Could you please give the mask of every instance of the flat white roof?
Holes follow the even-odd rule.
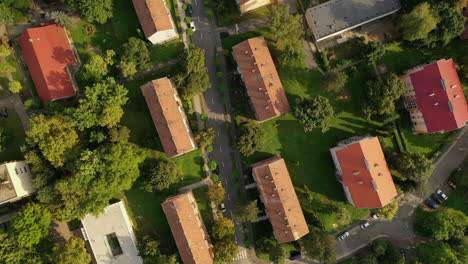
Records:
[[[4,182],[0,183],[0,204],[6,203],[11,200],[12,201],[17,200],[23,197],[31,195],[35,190],[32,183],[32,177],[29,166],[26,161],[15,161],[11,162],[0,164],[0,178],[4,180]]]
[[[389,15],[398,11],[401,7],[399,0],[332,0],[310,8],[306,12],[307,21],[314,34],[316,41],[324,39],[356,27],[382,17]]]
[[[98,264],[141,264],[142,261],[138,254],[135,237],[132,226],[124,205],[122,201],[120,201],[105,208],[104,212],[98,216],[88,214],[81,220],[82,222],[85,233],[85,237],[90,243],[95,259]],[[121,252],[120,254],[113,254],[112,249],[113,247],[115,252],[115,242],[117,241],[120,246]],[[113,242],[109,242],[114,233],[117,239]],[[112,248],[110,243],[114,244]]]

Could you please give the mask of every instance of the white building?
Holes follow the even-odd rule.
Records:
[[[151,43],[156,44],[161,44],[178,38],[178,34],[174,23],[169,10],[167,7],[165,0],[133,0],[134,7],[138,17],[144,33],[146,37]]]
[[[122,201],[107,206],[103,213],[98,216],[90,215],[85,216],[81,221],[83,226],[83,235],[90,245],[97,264],[141,264],[142,260],[138,255],[138,251],[136,245],[136,240],[131,222]]]
[[[0,204],[17,201],[24,197],[28,196],[34,193],[35,189],[32,184],[32,178],[31,174],[30,169],[26,161],[15,161],[11,162],[0,164]]]

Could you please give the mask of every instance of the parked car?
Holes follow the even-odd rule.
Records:
[[[220,204],[220,209],[222,212],[226,212],[225,204],[223,203]]]
[[[449,199],[448,198],[447,196],[442,190],[438,189],[437,188],[436,193],[440,196],[445,200]]]
[[[194,16],[193,15],[193,6],[191,4],[187,4],[186,14],[190,17]]]
[[[431,196],[433,199],[434,200],[438,203],[441,204],[442,202],[442,201],[437,194],[433,193]]]
[[[291,251],[290,254],[289,260],[297,260],[302,259],[302,257],[301,252],[297,251]]]
[[[338,235],[338,240],[343,240],[350,236],[349,232],[344,232],[344,233],[339,236]]]
[[[376,213],[371,213],[371,217],[374,219],[378,219],[380,216]]]
[[[438,208],[438,205],[435,203],[430,199],[426,199],[425,202],[426,205],[431,208],[434,209]]]
[[[191,22],[190,23],[190,29],[191,27],[194,33],[196,30],[195,22],[193,21]]]
[[[458,188],[457,187],[453,182],[454,181],[448,180],[447,182],[450,187],[454,189]]]
[[[370,226],[370,223],[366,221],[365,223],[364,221],[364,223],[360,225],[361,229],[364,229]]]
[[[8,117],[8,108],[7,107],[3,107],[1,110],[1,113],[0,113],[2,117],[6,117],[4,118]]]

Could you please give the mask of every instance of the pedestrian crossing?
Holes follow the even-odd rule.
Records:
[[[248,257],[247,254],[247,250],[245,249],[240,249],[239,253],[238,254],[234,259],[235,261],[243,259],[246,259]]]

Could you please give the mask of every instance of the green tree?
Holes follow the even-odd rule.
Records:
[[[128,142],[128,141],[130,137],[130,130],[129,128],[125,126],[119,125],[120,126],[112,127],[109,131],[109,140],[112,142],[120,142],[120,141],[124,142]]]
[[[146,191],[151,192],[161,191],[166,189],[179,180],[179,172],[175,163],[170,161],[163,161],[161,160],[153,167],[149,176],[144,183],[144,187]]]
[[[450,7],[450,5],[446,2],[440,2],[433,5],[433,10],[437,13],[440,18],[440,22],[438,24],[436,29],[430,32],[429,37],[420,41],[425,46],[432,48],[441,45],[446,45],[453,39],[459,36],[464,30],[465,18],[462,14],[460,10],[456,10]]]
[[[41,252],[38,252],[35,247],[25,247],[19,244],[19,243],[11,233],[0,232],[0,264],[24,264],[22,263],[40,264],[42,263]]]
[[[222,240],[226,238],[232,238],[235,234],[234,224],[233,221],[228,218],[222,217],[221,217],[216,220],[215,221],[212,227],[211,234],[212,238],[216,241]]]
[[[460,12],[463,8],[468,6],[468,0],[449,0],[450,4],[451,7],[456,11]]]
[[[183,73],[179,74],[177,78],[177,82],[179,90],[181,95],[185,100],[189,100],[195,95],[204,91],[208,89],[211,85],[206,69],[205,64],[205,53],[203,49],[197,48],[190,48],[185,51],[182,57],[182,63],[184,67]]]
[[[268,16],[272,38],[276,41],[278,46],[280,50],[284,50],[286,46],[291,45],[291,43],[300,39],[304,33],[303,18],[298,15],[291,15],[289,11],[289,5],[285,4],[270,5]]]
[[[218,205],[221,204],[224,200],[225,191],[221,183],[220,182],[216,182],[209,186],[208,190],[206,194],[209,200]]]
[[[468,225],[468,217],[464,213],[454,209],[450,208],[443,208],[439,211],[433,212],[427,212],[420,208],[419,208],[416,214],[416,231],[421,235],[426,236],[430,236],[438,240],[460,239],[464,237],[465,230]]]
[[[235,212],[235,217],[238,221],[243,222],[255,222],[258,220],[258,216],[260,212],[260,211],[257,205],[257,200],[253,200],[246,204],[247,205],[242,205],[238,206]]]
[[[404,93],[404,88],[403,84],[400,79],[396,74],[392,73],[380,81],[378,80],[369,80],[366,85],[366,89],[367,103],[365,109],[368,119],[374,114],[381,115],[394,113],[395,109],[395,101],[399,99]]]
[[[72,123],[78,130],[83,131],[86,129],[99,126],[111,128],[117,125],[123,115],[123,111],[122,106],[125,105],[128,99],[127,95],[128,91],[123,85],[117,84],[113,78],[109,77],[101,82],[85,88],[85,98],[79,100],[79,104],[77,108],[70,110],[72,118]]]
[[[55,22],[56,23],[66,28],[70,29],[72,24],[70,17],[65,13],[61,11],[57,10],[55,10],[50,13],[51,20],[52,18]]]
[[[0,3],[0,23],[3,24],[9,24],[13,22],[15,17],[14,18],[14,14],[12,11],[11,7],[6,3]]]
[[[205,147],[213,144],[217,134],[215,129],[213,128],[208,128],[197,132],[195,135],[195,140],[201,147]]]
[[[21,208],[19,212],[13,217],[12,222],[12,232],[16,241],[22,246],[27,247],[31,247],[36,245],[40,243],[44,238],[48,236],[50,226],[51,222],[51,215],[49,211],[40,205],[35,203],[31,202]]]
[[[372,41],[367,44],[365,50],[366,58],[369,64],[373,64],[377,62],[380,58],[384,56],[386,52],[386,48],[384,44],[383,44],[379,41]]]
[[[16,68],[14,66],[7,62],[0,62],[0,72],[16,72]]]
[[[216,170],[216,169],[218,166],[216,162],[217,161],[211,160],[208,162],[208,168],[212,171]]]
[[[412,41],[420,39],[425,39],[431,31],[435,29],[437,25],[440,21],[440,18],[436,12],[432,8],[429,2],[423,2],[415,7],[410,13],[401,15],[399,22],[399,26],[405,40]]]
[[[101,80],[105,76],[109,73],[109,66],[113,65],[113,56],[115,56],[115,52],[112,50],[107,50],[105,56],[97,54],[93,54],[90,58],[88,62],[83,67],[83,77],[87,80],[93,82],[97,82]]]
[[[311,132],[315,128],[321,128],[322,133],[326,132],[330,127],[335,116],[334,110],[332,106],[327,98],[322,96],[318,96],[310,100],[305,100],[299,105],[295,108],[293,113],[296,118],[304,127],[304,132]]]
[[[141,39],[134,37],[129,38],[127,43],[123,44],[122,48],[123,50],[121,59],[120,64],[122,70],[122,62],[123,63],[127,63],[126,67],[129,68],[132,67],[127,64],[134,63],[137,70],[144,70],[149,67],[150,57],[150,53],[147,46],[145,41]],[[127,69],[127,71],[131,72],[131,70]],[[125,73],[122,71],[122,76]]]
[[[324,75],[322,85],[325,90],[329,92],[338,93],[342,92],[346,83],[348,79],[348,75],[346,73],[339,71],[334,70],[328,72]]]
[[[22,89],[23,88],[20,82],[18,81],[10,81],[8,85],[8,89],[13,93],[19,93]]]
[[[285,244],[279,244],[276,239],[271,238],[269,237],[265,237],[256,242],[256,250],[258,253],[268,255],[269,260],[276,264],[280,264],[284,263],[284,259],[288,258],[289,252],[287,249],[284,245]]]
[[[11,53],[10,49],[8,47],[4,45],[0,45],[0,57],[8,57]]]
[[[84,240],[76,237],[72,237],[67,242],[63,243],[59,243],[54,245],[51,259],[52,259],[52,263],[59,264],[89,264],[91,261],[91,257],[87,251]]]
[[[233,239],[225,239],[215,243],[213,246],[214,256],[215,254],[215,259],[214,263],[219,264],[231,262],[238,253],[238,246],[234,241]]]
[[[424,243],[418,244],[418,261],[422,264],[448,263],[453,264],[461,264],[456,255],[456,254],[449,244],[443,242],[439,242],[435,241],[437,242]]]
[[[263,129],[256,123],[251,122],[241,126],[239,129],[237,141],[237,146],[241,154],[245,156],[249,156],[251,155],[260,148],[265,138],[265,134]]]
[[[49,161],[52,166],[57,167],[61,167],[64,163],[67,157],[68,152],[78,143],[78,134],[68,122],[66,118],[60,115],[48,118],[40,114],[39,116],[35,117],[30,120],[30,130],[25,133],[27,134],[26,141],[27,145],[38,147],[45,159]]]
[[[397,213],[399,209],[399,205],[397,200],[395,199],[393,199],[390,203],[383,207],[375,210],[375,212],[379,214],[381,218],[389,220],[393,219],[394,217]]]
[[[104,24],[108,19],[112,18],[113,14],[113,0],[103,0],[99,1],[91,0],[68,0],[78,8],[83,19],[89,22],[96,22],[102,24]]]
[[[322,234],[314,232],[312,232],[302,239],[300,241],[301,246],[305,249],[306,255],[312,259],[317,260],[321,263],[328,264],[335,263],[336,261],[335,247],[336,241],[332,236],[326,234]]]
[[[416,183],[425,183],[431,175],[434,168],[432,161],[428,159],[423,155],[419,153],[401,153],[390,159],[391,166],[399,172],[404,178],[412,181]]]
[[[137,67],[136,62],[130,61],[121,60],[119,63],[118,67],[120,70],[123,77],[126,78],[132,79],[133,75],[137,73]]]
[[[143,259],[144,264],[178,264],[177,259],[175,255],[167,256],[161,253],[159,247],[159,242],[147,235],[144,235],[141,240],[139,238],[139,251]]]

